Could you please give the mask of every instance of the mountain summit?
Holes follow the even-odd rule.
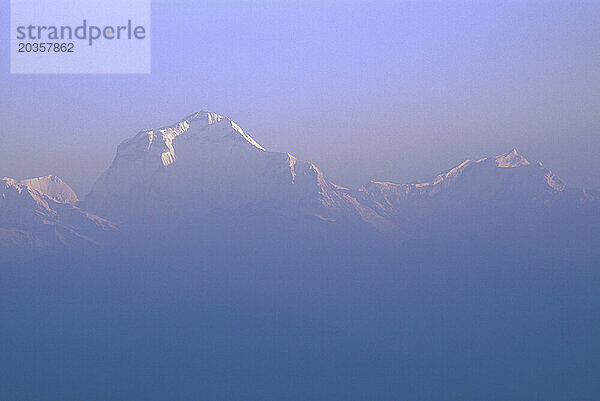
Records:
[[[207,144],[230,144],[247,145],[262,150],[265,149],[252,138],[252,137],[244,132],[238,125],[228,118],[211,112],[201,111],[186,117],[173,125],[142,131],[132,138],[123,142],[118,148],[116,157],[113,164],[118,164],[124,159],[145,155],[150,163],[159,161],[164,167],[174,163],[177,157],[174,146],[174,141],[191,140]]]
[[[509,152],[495,157],[494,159],[498,167],[505,168],[511,168],[528,165],[531,163],[516,151],[516,149]]]
[[[388,224],[385,220],[360,204],[343,189],[330,182],[314,164],[298,160],[292,154],[268,151],[230,119],[212,112],[197,112],[170,126],[143,131],[119,145],[113,164],[99,179],[83,204],[92,211],[119,221],[128,222],[152,220],[171,225],[178,221],[187,221],[218,215],[231,215],[232,210],[242,213],[264,214],[263,221],[269,219],[268,215],[274,213],[302,216],[311,216],[321,220],[330,221],[349,218],[384,226]]]
[[[78,197],[69,185],[68,185],[58,177],[53,175],[47,175],[47,176],[22,180],[20,183],[45,195],[53,199],[58,202],[69,203],[73,204],[79,201]]]

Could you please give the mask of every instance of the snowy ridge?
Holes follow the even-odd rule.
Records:
[[[465,220],[469,218],[470,211],[480,208],[485,204],[490,212],[507,209],[531,208],[540,212],[548,207],[568,203],[569,207],[578,208],[584,203],[593,202],[595,198],[582,190],[569,189],[565,183],[551,171],[543,166],[541,162],[531,163],[514,149],[511,151],[497,156],[465,161],[455,167],[428,180],[409,184],[400,184],[389,182],[371,181],[353,193],[359,201],[396,224],[401,226],[418,224],[415,220],[416,216],[423,221],[433,215],[448,213],[464,216]]]
[[[37,191],[59,202],[70,203],[77,203],[79,200],[76,194],[69,185],[68,185],[58,177],[53,175],[47,175],[47,176],[22,180],[19,183]]]
[[[494,158],[497,166],[501,168],[513,168],[521,166],[529,165],[531,163],[516,151],[516,149],[509,152],[502,155],[499,155]]]
[[[80,249],[90,246],[96,246],[100,237],[116,228],[110,221],[87,212],[72,204],[76,198],[70,187],[57,177],[49,176],[26,180],[19,182],[10,178],[0,179],[0,237],[7,243],[20,244],[21,248],[26,248],[31,252],[47,253],[66,248],[75,248]]]
[[[140,152],[145,152],[158,159],[163,166],[167,166],[175,162],[176,154],[173,142],[180,136],[196,137],[194,139],[209,142],[229,142],[245,143],[262,150],[265,149],[230,119],[211,112],[202,111],[193,114],[172,125],[159,128],[141,131],[134,137],[125,141],[120,145],[114,162],[116,163],[122,158],[134,156]]]

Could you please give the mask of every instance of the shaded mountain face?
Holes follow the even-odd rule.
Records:
[[[70,187],[57,177],[50,176],[30,179],[19,182],[9,178],[0,178],[0,245],[3,255],[9,257],[12,252],[25,253],[51,253],[59,250],[70,249],[83,249],[97,245],[102,238],[109,232],[114,229],[114,225],[107,220],[87,212],[72,204],[77,201],[77,197]]]
[[[330,182],[314,164],[298,160],[288,153],[269,152],[231,120],[214,113],[198,112],[171,126],[143,131],[120,145],[113,163],[97,182],[83,204],[92,211],[128,225],[142,223],[157,224],[164,228],[195,220],[233,216],[243,217],[254,216],[263,221],[279,218],[284,215],[297,221],[319,221],[330,222],[344,220],[363,222],[382,229],[389,226],[389,222],[361,204],[346,190]]]

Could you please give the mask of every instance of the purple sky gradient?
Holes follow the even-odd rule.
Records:
[[[269,150],[286,151],[316,163],[338,184],[356,186],[372,178],[399,181],[422,179],[467,159],[506,152],[515,147],[531,160],[541,160],[571,184],[600,188],[600,2],[479,2],[475,4],[451,2],[250,2],[228,1],[205,2],[153,0],[151,75],[9,75],[9,1],[0,0],[0,20],[5,28],[0,31],[0,122],[0,175],[21,178],[53,173],[64,178],[83,196],[100,173],[111,163],[117,144],[143,129],[172,123],[197,110],[210,110],[229,116]]]

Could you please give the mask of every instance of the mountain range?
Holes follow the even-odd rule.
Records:
[[[448,170],[418,182],[398,183],[373,180],[353,189],[337,185],[315,165],[286,153],[270,152],[230,119],[213,113],[199,111],[170,126],[141,131],[119,145],[113,161],[86,195],[79,197],[65,182],[53,175],[20,181],[8,178],[0,179],[0,345],[0,398],[12,400],[145,400],[149,399],[264,400],[596,400],[599,393],[599,362],[600,226],[599,193],[570,186],[539,161],[530,160],[515,150],[495,156],[467,160]]]
[[[515,150],[497,156],[465,161],[454,168],[423,181],[408,184],[372,181],[354,190],[334,184],[315,164],[299,160],[291,154],[268,151],[228,117],[203,111],[191,115],[172,125],[142,131],[119,145],[113,162],[97,181],[88,195],[82,201],[59,177],[49,176],[19,181],[4,177],[0,184],[0,249],[6,252],[17,249],[24,253],[41,253],[69,249],[101,247],[126,232],[130,235],[158,235],[177,231],[182,227],[227,233],[227,228],[251,225],[267,230],[288,231],[310,238],[314,231],[334,226],[338,233],[382,236],[392,241],[451,236],[474,235],[491,239],[506,235],[515,238],[531,235],[545,235],[569,222],[578,227],[597,213],[599,202],[597,193],[571,187],[540,162],[531,162]]]

